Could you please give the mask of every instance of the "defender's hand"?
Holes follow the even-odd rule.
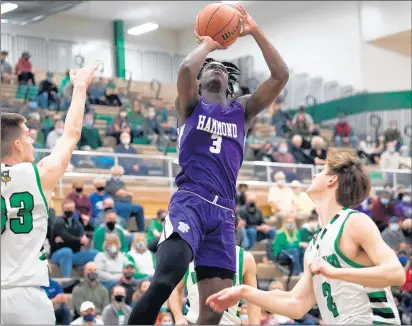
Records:
[[[313,262],[309,264],[309,267],[312,273],[316,275],[319,274],[323,275],[332,279],[336,278],[337,274],[337,269],[321,258],[316,258]]]
[[[226,309],[231,307],[241,300],[241,286],[237,286],[233,287],[227,288],[217,293],[212,295],[206,300],[206,304],[210,306],[214,311],[218,312],[222,312]]]

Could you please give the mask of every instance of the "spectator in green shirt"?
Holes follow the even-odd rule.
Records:
[[[165,220],[167,213],[165,210],[160,209],[157,213],[157,218],[151,220],[148,226],[147,237],[147,241],[148,247],[150,251],[155,252],[157,251],[157,245],[159,241],[161,234],[163,231],[163,224]]]
[[[131,112],[128,112],[128,119],[132,130],[132,134],[133,138],[139,138],[146,137],[148,132],[147,127],[146,119],[144,115],[144,110],[142,109],[140,101],[136,98],[133,103],[133,108]]]
[[[305,249],[308,247],[308,246],[314,235],[318,232],[319,228],[319,226],[318,217],[315,215],[311,215],[308,219],[307,223],[303,225],[301,229],[298,232],[299,246]]]
[[[293,267],[294,274],[298,275],[302,273],[303,271],[301,256],[301,252],[299,246],[298,232],[295,221],[295,217],[293,213],[288,213],[283,219],[283,224],[282,228],[277,231],[276,238],[273,245],[273,258],[281,264],[288,264],[291,268]]]
[[[70,70],[66,70],[65,74],[60,81],[58,88],[58,96],[60,97],[62,94],[64,88],[69,82],[70,84]]]
[[[115,234],[119,237],[121,245],[120,250],[125,253],[129,251],[126,237],[124,229],[120,225],[116,223],[117,219],[117,216],[115,212],[111,210],[105,211],[105,225],[97,228],[94,232],[93,236],[93,240],[94,248],[103,253],[103,245],[107,235],[110,234]]]
[[[100,136],[99,131],[98,129],[94,127],[94,120],[92,114],[86,114],[84,117],[84,121],[78,146],[80,149],[87,150],[93,149],[94,150],[98,148],[103,146],[103,143]]]

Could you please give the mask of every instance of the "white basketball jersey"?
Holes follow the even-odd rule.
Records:
[[[49,286],[48,265],[43,247],[47,232],[48,214],[47,202],[42,190],[39,174],[36,165],[31,163],[22,163],[11,166],[1,163],[1,288],[28,286]]]
[[[330,279],[322,275],[313,275],[313,285],[317,303],[324,322],[331,325],[346,324],[400,324],[399,316],[390,288],[368,288],[361,285],[340,280]],[[351,213],[358,212],[350,209],[344,209],[332,219],[328,225],[324,227],[313,237],[305,254],[305,258],[308,263],[317,257],[321,257],[333,266],[337,268],[360,268],[364,267],[352,261],[343,254],[339,249],[339,240],[344,229],[345,223]]]
[[[187,304],[188,311],[185,317],[189,322],[194,324],[197,320],[199,315],[199,295],[198,291],[196,274],[193,261],[191,262],[187,271],[184,279],[185,287],[188,293],[187,298],[188,303]],[[219,325],[237,325],[242,323],[237,315],[239,303],[236,304],[236,305],[228,309],[224,312],[221,320]],[[233,284],[234,286],[243,284],[243,262],[244,249],[237,246],[236,249],[236,272],[234,282]]]

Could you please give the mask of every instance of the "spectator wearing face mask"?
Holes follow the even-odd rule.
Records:
[[[131,305],[132,301],[133,294],[134,294],[138,287],[138,283],[134,278],[135,272],[134,263],[130,261],[127,261],[123,266],[123,275],[122,279],[118,282],[118,285],[120,285],[125,288],[126,293],[124,301],[127,305]]]
[[[273,157],[276,162],[281,163],[287,163],[291,164],[295,163],[295,160],[293,156],[289,151],[288,146],[286,141],[281,141],[278,146],[278,150],[274,153],[273,152]]]
[[[30,54],[26,51],[24,52],[23,52],[16,65],[15,70],[16,74],[18,78],[19,85],[35,85],[34,75],[32,72],[32,64],[30,60]]]
[[[295,206],[295,201],[294,203],[295,195],[294,191],[291,188],[286,186],[286,178],[285,174],[281,171],[280,171],[275,174],[274,178],[276,184],[270,188],[268,195],[268,202],[271,207],[273,213],[279,212],[286,211]]]
[[[153,253],[148,250],[146,237],[144,233],[136,233],[133,240],[130,251],[127,256],[130,262],[134,263],[134,268],[135,272],[134,277],[136,279],[140,279],[150,277],[150,278],[154,275],[155,269],[155,257]]]
[[[409,149],[406,145],[402,145],[399,150],[400,158],[400,169],[411,169],[412,167],[412,157],[410,156]]]
[[[373,140],[371,135],[367,135],[365,141],[360,141],[357,153],[359,157],[366,157],[369,163],[373,164],[377,164],[379,162],[379,158],[381,153],[381,150]]]
[[[98,215],[95,221],[95,225],[98,226],[104,225],[105,223],[105,212],[109,211],[113,211],[116,212],[113,198],[109,195],[110,196],[104,199],[102,204],[103,208],[101,212]],[[116,221],[119,222],[119,219]]]
[[[47,72],[46,77],[46,79],[40,82],[39,86],[38,95],[38,102],[40,107],[43,108],[49,108],[53,103],[57,109],[57,98],[58,90],[57,86],[53,83],[53,73],[51,72]]]
[[[394,142],[397,150],[398,150],[402,143],[402,140],[401,133],[397,127],[397,121],[395,120],[391,120],[389,123],[389,128],[385,131],[384,135],[385,139],[385,142]]]
[[[112,178],[106,182],[106,192],[114,199],[115,209],[116,213],[123,219],[122,222],[123,226],[127,225],[130,218],[134,216],[136,220],[136,224],[139,232],[144,232],[145,227],[144,220],[144,215],[143,206],[132,203],[133,196],[131,192],[127,191],[124,181],[122,181],[122,177],[124,173],[123,167],[119,166],[114,166],[111,170]]]
[[[352,132],[351,128],[349,124],[346,120],[346,115],[344,114],[340,114],[338,119],[338,123],[335,126],[334,133],[334,137],[335,145],[340,147],[341,146],[346,146],[350,145],[354,148],[358,148],[358,138],[357,136],[352,134]]]
[[[103,253],[104,247],[104,242],[107,236],[111,234],[117,235],[120,241],[121,245],[121,250],[124,254],[128,252],[128,245],[124,229],[117,223],[117,214],[113,211],[109,210],[105,212],[105,225],[98,227],[95,231],[93,235],[93,240],[94,248]]]
[[[273,255],[274,259],[282,264],[286,261],[289,266],[291,266],[290,262],[293,262],[293,271],[295,275],[299,275],[303,272],[301,252],[299,248],[299,243],[298,232],[295,221],[295,217],[292,212],[290,212],[283,217],[283,224],[281,229],[277,231],[276,238],[273,245]]]
[[[113,134],[116,139],[118,145],[120,142],[120,135],[124,132],[131,134],[131,130],[129,121],[127,115],[127,111],[123,110],[119,112],[119,114],[113,124]]]
[[[132,306],[133,308],[135,304],[148,289],[150,285],[150,280],[146,279],[144,279],[139,283],[138,288],[133,295],[132,300]]]
[[[146,120],[144,113],[144,110],[139,100],[136,98],[133,102],[133,107],[131,112],[128,112],[128,118],[132,130],[132,134],[133,138],[146,138],[148,132]]]
[[[86,150],[95,150],[103,146],[103,143],[100,136],[99,131],[98,129],[94,127],[94,119],[92,114],[86,114],[84,117],[84,121],[81,133],[81,136],[79,141],[77,145],[79,149]]]
[[[294,192],[295,196],[293,200],[295,205],[296,212],[299,218],[299,219],[306,220],[312,213],[312,212],[315,208],[315,206],[313,202],[304,190],[304,188],[302,184],[298,181],[294,179],[291,183],[290,187]]]
[[[314,160],[314,164],[319,165],[323,165],[326,163],[327,151],[325,148],[324,140],[321,136],[316,136],[312,138],[311,142],[311,146],[310,155],[313,159]]]
[[[412,200],[411,193],[405,191],[401,197],[402,197],[400,201],[396,204],[395,208],[396,216],[398,216],[402,219],[411,219],[412,217]]]
[[[238,187],[237,195],[236,200],[236,204],[238,207],[242,206],[246,204],[247,198],[246,191],[247,193],[248,188],[247,184],[239,184]]]
[[[105,85],[104,85],[102,77],[96,77],[93,79],[93,83],[89,86],[88,96],[90,103],[95,104],[102,105],[106,105],[107,101],[105,95]]]
[[[150,220],[148,227],[147,234],[147,244],[150,251],[155,252],[157,251],[157,246],[161,235],[163,231],[163,227],[165,219],[167,215],[167,211],[161,209],[157,211],[157,218],[155,219]]]
[[[114,81],[115,80],[110,80],[106,85],[105,90],[105,94],[106,100],[108,105],[118,106],[122,106],[122,103],[118,95],[117,86]]]
[[[120,285],[116,285],[113,289],[111,299],[111,303],[105,307],[102,314],[102,318],[105,325],[127,325],[132,308],[127,304],[125,302],[126,292],[124,287]]]
[[[94,226],[95,224],[95,220],[99,214],[103,209],[103,202],[105,199],[110,197],[105,191],[105,186],[106,180],[101,178],[96,178],[93,180],[93,184],[96,190],[96,191],[89,195],[89,199],[92,207],[92,215],[91,222]]]
[[[383,169],[399,169],[400,163],[400,156],[398,152],[396,152],[396,143],[397,142],[393,141],[391,142],[387,142],[386,145],[386,151],[383,152],[380,159],[380,168]]]
[[[118,157],[118,163],[124,168],[125,174],[136,175],[147,175],[147,168],[141,163],[143,163],[141,159],[134,157]],[[137,153],[135,148],[130,145],[131,141],[131,137],[130,133],[123,132],[120,137],[120,144],[115,147],[115,153],[120,154],[125,154],[136,155]]]
[[[70,83],[70,70],[68,69],[66,69],[64,76],[61,78],[59,83],[58,90],[58,97],[61,97],[63,92],[64,87],[68,84]]]
[[[411,249],[412,243],[412,218],[408,218],[404,220],[402,224],[402,230],[405,237],[406,244],[410,246]]]
[[[387,191],[383,191],[372,203],[372,218],[378,227],[381,232],[387,227],[389,219],[395,215],[395,204],[390,193]]]
[[[109,292],[104,286],[99,283],[97,279],[98,277],[96,264],[94,262],[90,262],[85,265],[84,270],[84,278],[80,282],[80,283],[73,288],[72,295],[74,310],[77,315],[81,312],[81,304],[85,301],[92,301],[95,305],[95,311],[97,315],[101,315],[104,308],[106,306],[109,304]]]
[[[174,325],[172,314],[168,312],[162,312],[160,318],[158,325],[168,326],[170,325]]]
[[[314,159],[304,151],[304,140],[302,136],[300,135],[293,135],[290,147],[290,151],[294,158],[296,163],[305,164],[314,164]]]
[[[62,277],[69,278],[73,267],[73,265],[83,265],[93,260],[98,252],[96,249],[81,250],[81,245],[88,246],[89,240],[85,234],[83,226],[80,222],[72,218],[75,211],[75,205],[74,201],[65,199],[62,205],[63,217],[57,217],[52,227],[51,236],[51,251],[50,255],[52,263],[58,265],[60,268],[60,273]]]
[[[73,321],[70,325],[85,325],[89,326],[94,325],[104,325],[104,323],[101,319],[96,316],[95,306],[93,302],[89,301],[86,301],[82,303],[80,307],[80,311],[81,317],[80,317]]]
[[[383,239],[389,247],[396,251],[397,251],[402,243],[405,243],[405,238],[401,228],[401,222],[399,218],[394,216],[390,218],[388,226],[382,233],[382,237]]]
[[[58,140],[63,134],[64,128],[64,124],[63,120],[57,120],[54,124],[54,129],[48,133],[46,141],[46,147],[49,149],[53,149],[56,144]]]
[[[103,247],[104,251],[97,254],[94,260],[96,264],[99,280],[104,286],[110,290],[122,277],[123,268],[123,264],[128,261],[125,255],[120,251],[121,245],[120,241],[117,235],[112,233],[113,234],[107,234]]]
[[[314,215],[312,215],[302,227],[298,232],[299,246],[305,249],[307,248],[314,235],[318,232],[320,228],[319,224],[318,217]]]
[[[255,245],[256,241],[260,241],[266,239],[274,240],[276,233],[274,228],[269,226],[264,222],[263,217],[262,211],[257,207],[256,202],[256,194],[249,194],[246,205],[245,205],[240,208],[238,213],[240,218],[245,221],[246,232],[247,240],[249,241],[244,241],[243,244],[247,249],[251,249]]]

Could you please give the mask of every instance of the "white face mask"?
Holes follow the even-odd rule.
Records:
[[[121,138],[121,142],[123,145],[127,145],[130,144],[130,140],[131,142],[130,138]]]
[[[58,129],[55,129],[56,133],[61,135],[62,134],[63,134],[64,129],[60,128],[56,128]]]
[[[285,179],[281,179],[277,181],[277,184],[281,186],[285,185],[286,184],[286,180]]]
[[[127,115],[127,113],[125,112],[121,112],[120,115],[121,118],[125,118]]]
[[[309,222],[307,226],[307,229],[311,232],[315,232],[318,228],[318,223],[316,222]]]

